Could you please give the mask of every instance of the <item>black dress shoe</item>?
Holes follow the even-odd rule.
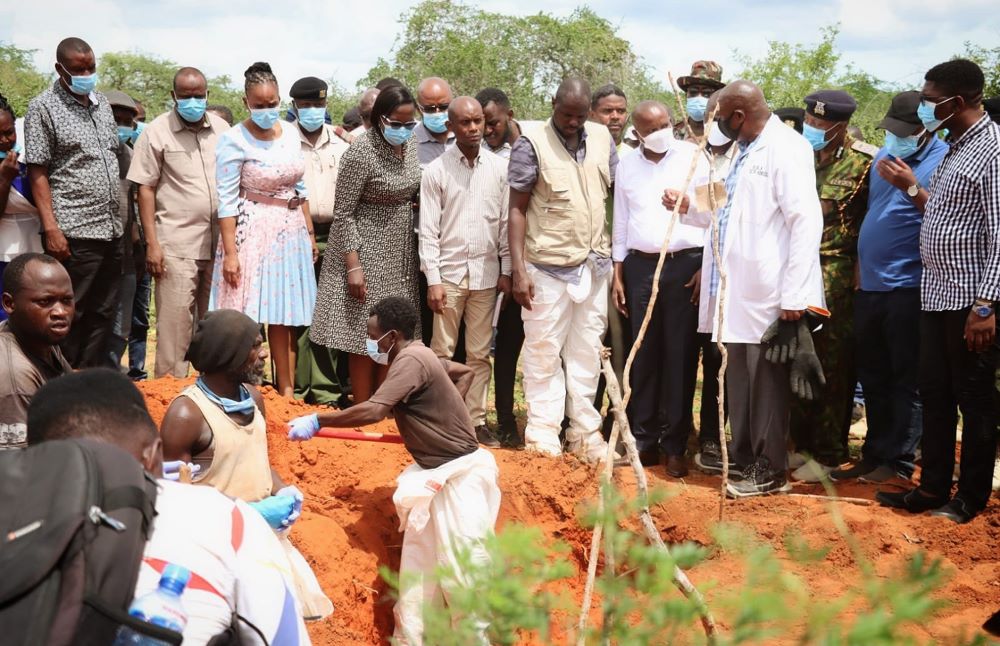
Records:
[[[914,513],[920,513],[937,509],[947,503],[946,499],[924,493],[919,487],[903,492],[876,492],[875,500],[884,506],[901,509]]]
[[[649,449],[647,450],[639,451],[639,459],[642,466],[647,467],[651,467],[659,465],[661,460],[661,457],[658,449]]]
[[[478,443],[483,446],[490,448],[497,448],[501,446],[501,443],[485,425],[481,425],[475,428],[475,431]]]
[[[684,455],[680,455],[678,456],[667,456],[664,462],[666,473],[672,477],[677,478],[682,478],[688,475],[688,468],[687,461]]]
[[[930,512],[931,516],[943,517],[959,524],[963,524],[972,520],[977,515],[964,501],[956,497],[946,504]]]

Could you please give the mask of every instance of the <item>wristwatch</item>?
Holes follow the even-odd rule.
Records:
[[[977,299],[973,305],[972,310],[979,318],[987,318],[994,314],[994,305],[992,302],[979,300]]]
[[[919,192],[922,187],[920,186],[919,182],[915,182],[914,184],[910,186],[906,189],[906,193],[909,197],[914,198],[918,197]]]

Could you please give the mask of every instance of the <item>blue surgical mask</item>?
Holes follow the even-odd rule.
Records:
[[[423,124],[431,133],[441,134],[447,131],[446,120],[447,122],[447,114],[444,112],[440,112],[436,113],[423,114]]]
[[[708,102],[708,98],[703,96],[687,97],[686,108],[688,116],[696,122],[703,122],[707,108]]]
[[[387,332],[377,340],[370,339],[366,339],[366,352],[375,363],[381,365],[387,365],[389,362],[389,353],[394,345],[390,347],[389,351],[383,352],[379,351],[378,343],[389,333]]]
[[[326,109],[321,107],[310,107],[297,109],[298,120],[301,126],[309,132],[315,132],[325,123],[326,115]]]
[[[884,146],[888,154],[900,159],[904,159],[910,157],[918,151],[920,147],[920,134],[904,137],[900,137],[886,130]]]
[[[274,108],[250,109],[251,119],[258,127],[264,130],[270,130],[279,119],[279,109],[276,107]]]
[[[200,376],[196,381],[196,385],[201,391],[211,401],[222,408],[227,413],[248,413],[254,411],[255,407],[255,403],[247,388],[241,383],[239,387],[240,400],[234,400],[219,396],[210,389]]]
[[[395,127],[383,126],[383,135],[387,142],[393,145],[402,145],[408,141],[412,135],[412,130],[401,127]]]
[[[134,133],[134,129],[124,126],[117,126],[117,130],[119,141],[123,144],[127,143],[131,140]]]
[[[70,78],[69,88],[72,93],[83,96],[88,95],[95,90],[97,82],[97,74],[84,75],[78,76],[70,75],[67,69],[60,64],[60,65]]]
[[[199,122],[203,119],[207,106],[207,98],[201,98],[194,97],[190,98],[178,99],[176,103],[178,113],[183,120],[189,123],[195,123]]]
[[[922,101],[918,107],[917,114],[926,129],[931,132],[937,131],[945,121],[951,118],[954,114],[950,115],[942,120],[936,119],[935,112],[937,106],[957,98],[954,96],[943,100],[936,104],[927,100]]]
[[[23,148],[18,140],[12,148],[10,152],[16,153],[20,156],[23,152]],[[0,160],[4,159],[8,156],[8,152],[4,151],[0,151]]]
[[[136,122],[136,126],[133,132],[132,138],[131,139],[131,143],[135,144],[137,141],[141,132],[145,129],[146,125],[144,122]]]
[[[829,142],[826,138],[829,131],[836,127],[835,125],[828,130],[817,128],[808,124],[803,124],[803,135],[811,145],[814,151],[819,151],[826,147]]]

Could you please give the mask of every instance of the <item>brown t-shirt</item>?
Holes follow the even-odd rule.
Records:
[[[73,371],[71,366],[67,363],[58,347],[53,348],[51,355],[44,360],[33,357],[24,352],[9,326],[9,321],[2,321],[0,325],[0,450],[26,446],[27,412],[30,403],[36,391],[49,380]]]
[[[436,468],[454,459],[470,454],[479,449],[473,425],[464,400],[447,374],[442,360],[419,341],[414,341],[397,355],[390,367],[384,382],[369,400],[373,402],[392,407],[396,422],[406,447],[420,467],[427,469]]]

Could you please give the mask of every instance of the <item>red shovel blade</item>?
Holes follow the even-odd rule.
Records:
[[[401,436],[396,434],[376,433],[327,428],[322,428],[316,435],[316,437],[335,439],[402,444],[403,440]]]

